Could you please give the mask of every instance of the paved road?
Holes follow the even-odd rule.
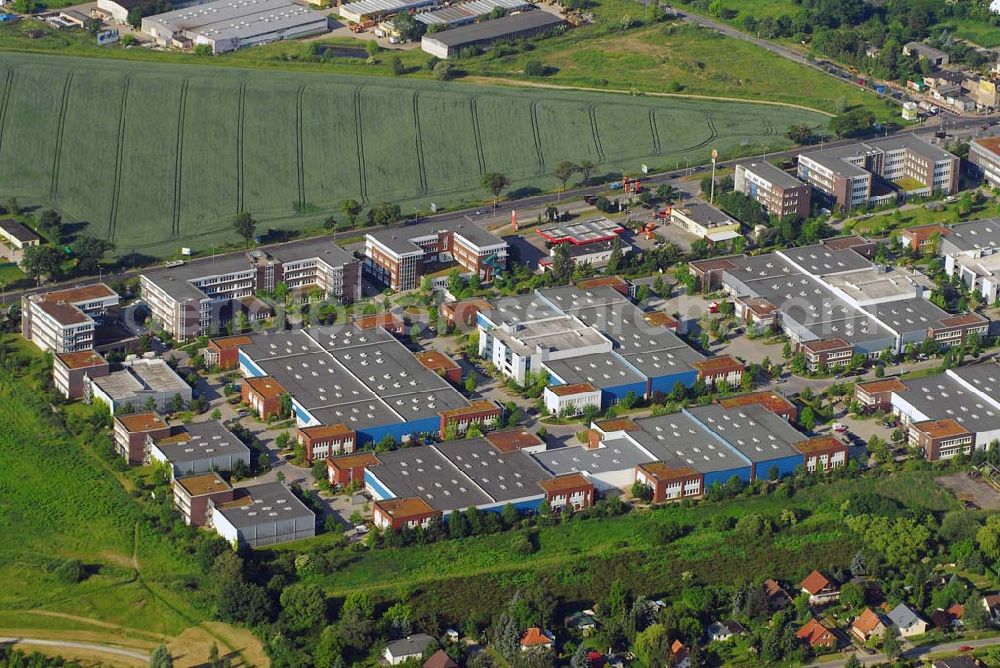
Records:
[[[68,649],[79,649],[117,655],[135,659],[144,663],[149,662],[149,654],[137,650],[95,643],[20,637],[0,637],[0,645],[12,644],[41,646]]]
[[[958,652],[960,647],[970,647],[978,649],[994,645],[1000,645],[1000,635],[989,638],[949,642],[935,645],[918,646],[904,651],[903,658],[910,659],[918,659],[933,654],[940,654]],[[881,663],[888,661],[887,657],[880,653],[869,655],[860,652],[855,655],[863,665],[869,665]],[[841,668],[846,665],[847,658],[838,660],[814,662],[811,666],[817,666],[821,668]]]
[[[531,219],[524,214],[555,205],[565,208],[573,200],[589,195],[596,195],[607,191],[607,183],[575,188],[562,193],[536,195],[500,203],[495,212],[488,206],[467,209],[439,214],[420,219],[421,222],[432,220],[445,226],[457,223],[472,223],[485,227],[494,227],[509,221],[511,209],[518,211],[521,220]],[[143,272],[144,267],[96,277],[79,278],[28,289],[0,292],[0,301],[7,303],[18,301],[25,295],[50,291],[58,287],[82,286],[102,281],[111,282],[137,276]],[[647,188],[654,188],[660,184],[671,183],[679,188],[684,186],[677,179],[705,171],[703,165],[645,176],[642,181]],[[974,118],[958,118],[949,120],[948,127],[949,132],[958,133],[976,128],[989,121],[989,117],[982,116]],[[802,153],[817,148],[807,146],[767,154],[768,159],[791,159]],[[241,254],[245,251],[233,251],[226,253],[187,260],[188,264],[204,264],[209,266],[219,259]],[[928,134],[938,130],[936,125],[917,129],[909,128],[888,134],[905,134],[909,133]],[[339,233],[340,238],[358,236],[377,228],[359,228]],[[842,139],[822,144],[828,148],[855,143],[854,139]],[[746,157],[717,163],[720,169],[731,167]],[[268,244],[260,247],[264,250],[277,250],[284,244]],[[397,227],[402,227],[415,221],[411,219],[401,222]],[[697,16],[697,20],[707,20]]]

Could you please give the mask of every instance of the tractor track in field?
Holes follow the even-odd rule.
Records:
[[[301,85],[297,90],[296,101],[296,150],[298,194],[300,208],[304,207],[306,202],[305,183],[305,179],[303,125],[303,98],[305,86]]]
[[[661,155],[662,151],[659,137],[658,128],[655,116],[655,109],[650,109],[649,114],[649,123],[653,142],[652,147],[652,155]]]
[[[5,80],[4,93],[2,99],[0,99],[0,149],[2,149],[5,128],[9,103],[15,81],[15,68],[12,67],[7,70],[7,75]]]
[[[544,171],[544,160],[537,115],[537,109],[538,101],[535,100],[530,103],[529,108],[533,137],[539,166],[539,170],[538,174],[541,175]]]
[[[242,213],[244,209],[245,176],[244,165],[244,146],[245,124],[246,92],[247,84],[245,80],[240,82],[239,93],[237,103],[237,154],[236,159],[237,163],[236,168],[237,182],[236,205],[236,214]]]
[[[690,152],[705,147],[719,136],[719,134],[714,123],[711,113],[707,113],[705,118],[710,132],[709,136],[704,140],[696,144],[681,150],[682,153]]]
[[[776,134],[774,127],[768,119],[763,119],[764,131],[764,136],[772,136]]]
[[[588,111],[595,148],[597,153],[599,162],[603,163],[605,161],[605,157],[602,146],[596,113],[596,105],[588,105]]]
[[[361,106],[361,87],[354,87],[353,98],[353,102],[355,118],[356,134],[356,143],[358,164],[359,182],[362,203],[367,203],[368,199],[367,194],[367,188],[366,169],[364,151],[363,128],[363,122]]]
[[[187,96],[188,92],[189,80],[184,78],[181,87],[178,107],[177,134],[175,153],[175,169],[172,223],[172,236],[176,239],[180,234],[181,202],[183,156]]]
[[[474,95],[469,98],[470,112],[472,119],[479,169],[481,177],[486,173],[486,166],[485,155],[478,111],[478,95]]]
[[[50,179],[50,198],[56,198],[58,191],[59,175],[65,123],[67,114],[69,96],[74,75],[72,71],[67,74],[63,89],[59,115],[57,124],[56,141]]]
[[[415,132],[415,139],[417,158],[418,173],[420,185],[420,195],[426,195],[428,191],[428,187],[420,122],[419,109],[419,91],[414,91],[412,97],[413,112]]]
[[[124,155],[124,146],[127,111],[127,103],[130,86],[131,73],[125,75],[123,84],[117,138],[114,178],[111,209],[109,214],[108,241],[114,242],[120,197]]]

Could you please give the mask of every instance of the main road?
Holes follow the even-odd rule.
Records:
[[[917,660],[930,655],[954,653],[965,647],[979,649],[1000,644],[1000,635],[994,637],[962,641],[961,640],[933,645],[923,645],[910,648],[902,652],[902,658],[913,660]],[[854,654],[862,665],[871,665],[885,663],[890,660],[882,653],[867,654],[859,652]],[[815,668],[842,668],[846,665],[847,659],[839,659],[830,661],[819,661],[809,664]]]
[[[436,221],[443,226],[461,222],[466,223],[470,222],[484,227],[497,226],[509,218],[511,209],[518,211],[522,220],[529,220],[532,216],[524,215],[528,212],[540,211],[550,206],[558,206],[563,201],[607,192],[607,184],[603,183],[571,189],[561,193],[535,195],[499,203],[495,214],[490,206],[453,211],[420,218],[419,222]],[[143,267],[100,276],[93,276],[46,284],[40,287],[0,292],[0,303],[19,301],[22,296],[66,287],[87,285],[103,281],[112,282],[137,276],[143,272]],[[703,171],[707,168],[703,165],[668,171],[641,177],[643,185],[648,188],[671,182]],[[948,130],[952,133],[975,130],[991,117],[982,116],[975,118],[959,118],[949,121]],[[804,151],[815,150],[816,146],[805,146],[767,154],[768,159],[792,159]],[[226,253],[187,260],[188,264],[211,266],[218,259],[241,254],[246,251],[231,251]],[[932,127],[889,132],[887,136],[910,133],[930,134],[937,129]],[[824,147],[833,147],[856,143],[857,139],[841,139],[824,143]],[[379,228],[372,227],[353,229],[340,234],[354,237]],[[718,168],[732,167],[744,158],[718,162]],[[414,218],[402,221],[395,226],[402,227],[419,219]],[[282,244],[272,244],[259,247],[264,250],[279,248]],[[639,164],[635,171],[638,176]]]

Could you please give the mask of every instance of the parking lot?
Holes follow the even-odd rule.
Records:
[[[956,473],[951,475],[935,478],[936,482],[947,488],[959,501],[970,502],[979,508],[992,511],[1000,509],[1000,494],[988,483],[980,477],[973,477],[966,473]]]

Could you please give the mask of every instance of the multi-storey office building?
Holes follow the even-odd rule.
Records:
[[[306,300],[313,291],[321,298],[352,302],[360,296],[359,262],[350,254],[324,237],[293,242],[263,249],[250,250],[247,254],[194,261],[183,265],[160,268],[143,274],[140,278],[141,292],[151,310],[153,319],[175,338],[184,339],[214,333],[241,311],[252,321],[269,317],[274,314],[270,307],[254,297],[258,292],[273,292],[279,284],[284,284],[297,299]]]
[[[834,203],[849,211],[861,206],[878,205],[896,202],[902,197],[924,196],[936,193],[950,194],[958,191],[959,158],[913,135],[888,138],[801,154],[798,163],[798,178],[829,196]]]
[[[120,297],[104,283],[87,286],[25,296],[22,300],[22,335],[44,351],[56,353],[68,353],[88,350],[94,348],[94,336],[97,326],[107,318],[110,312],[117,308]]]
[[[376,280],[395,290],[409,290],[417,287],[422,276],[437,265],[456,263],[467,273],[477,275],[482,282],[489,282],[498,273],[506,269],[508,245],[504,240],[474,224],[452,224],[447,227],[433,222],[397,228],[392,228],[366,234],[365,270]]]
[[[971,140],[969,146],[968,161],[988,186],[996,188],[1000,187],[1000,137],[984,137]]]
[[[738,164],[735,169],[734,182],[735,190],[749,196],[762,205],[769,215],[781,218],[789,216],[798,219],[808,217],[810,213],[811,201],[811,187],[770,163],[762,160]]]

